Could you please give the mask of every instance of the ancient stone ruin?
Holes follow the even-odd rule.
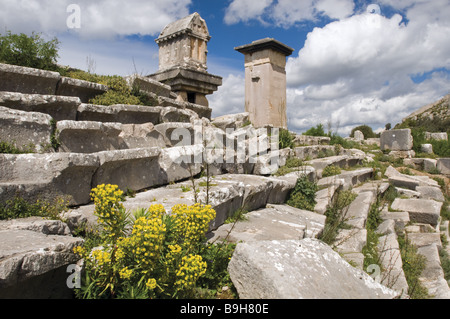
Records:
[[[253,43],[237,47],[236,46],[235,50],[245,55],[245,111],[249,113],[250,120],[255,127],[264,127],[268,125],[281,128],[287,129],[286,96],[286,56],[292,55],[293,49],[274,39],[268,38],[251,42]]]
[[[57,73],[10,65],[0,64],[0,140],[19,146],[32,144],[34,152],[29,154],[0,154],[0,204],[19,196],[30,201],[63,198],[69,201],[69,210],[61,214],[56,221],[36,217],[0,221],[0,298],[73,298],[73,291],[68,283],[70,271],[79,261],[72,248],[83,244],[83,239],[74,235],[74,230],[81,225],[95,226],[97,222],[90,196],[91,189],[102,183],[118,185],[123,190],[132,189],[137,195],[129,198],[123,203],[127,210],[146,208],[153,204],[162,204],[168,212],[176,204],[209,203],[217,214],[208,231],[209,241],[222,240],[238,243],[228,267],[229,272],[240,298],[312,298],[370,299],[387,298],[408,298],[408,284],[403,266],[399,236],[407,236],[427,261],[419,279],[433,298],[450,298],[450,292],[439,257],[439,250],[445,249],[443,238],[450,239],[448,221],[443,221],[441,211],[445,203],[445,191],[428,175],[407,175],[390,165],[384,172],[371,164],[381,150],[365,151],[330,145],[329,137],[311,137],[293,134],[293,147],[278,149],[276,130],[267,130],[265,126],[286,127],[285,108],[285,57],[293,51],[274,39],[265,39],[240,48],[246,56],[246,87],[255,98],[264,97],[269,103],[251,106],[245,102],[249,112],[212,118],[206,95],[213,93],[221,83],[220,78],[206,73],[206,45],[210,37],[204,20],[196,13],[166,27],[157,41],[160,47],[160,71],[148,77],[133,75],[126,79],[131,87],[136,83],[142,91],[156,98],[157,106],[117,105],[107,106],[90,104],[89,99],[110,89],[102,85],[64,77]],[[450,177],[450,159],[415,159],[411,153],[410,131],[388,131],[380,139],[381,149],[407,153],[403,163],[424,172],[431,168],[445,178]],[[327,212],[342,191],[351,191],[355,198],[345,209],[346,227],[339,229],[332,244],[327,244],[321,239],[328,228]],[[301,177],[318,184],[314,205],[309,211],[286,204]],[[369,231],[378,235],[379,265],[372,270],[364,266]],[[392,189],[401,194],[390,206],[375,207],[382,195]],[[375,231],[367,228],[374,207],[379,211],[381,222]],[[233,224],[224,222],[242,210],[247,211],[246,218]],[[202,185],[209,177],[211,186],[187,191],[193,182]],[[330,168],[339,169],[334,176],[327,174]],[[209,176],[198,177],[208,167]],[[265,113],[270,104],[276,107],[269,113]],[[269,95],[259,95],[265,86]],[[51,147],[58,140],[59,148]]]

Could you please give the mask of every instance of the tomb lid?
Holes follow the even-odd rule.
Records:
[[[234,48],[237,51],[244,54],[252,53],[263,50],[267,49],[271,49],[282,53],[288,56],[293,53],[294,49],[284,44],[279,41],[272,38],[267,38],[254,41],[250,44],[245,45]]]
[[[171,38],[176,37],[185,33],[189,33],[190,35],[198,37],[203,39],[209,41],[211,37],[208,30],[205,20],[196,12],[192,14],[181,19],[171,23],[167,25],[156,40],[157,43],[167,40]]]

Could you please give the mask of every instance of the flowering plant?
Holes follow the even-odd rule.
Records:
[[[216,214],[212,207],[198,204],[192,206],[178,205],[173,207],[169,215],[161,204],[155,204],[144,210],[140,209],[135,215],[134,221],[130,230],[130,214],[126,214],[121,201],[122,192],[115,185],[101,185],[91,191],[95,205],[95,214],[102,229],[102,246],[90,249],[86,247],[77,247],[73,250],[84,260],[85,272],[84,282],[77,294],[83,298],[180,298],[191,297],[195,294],[196,286],[200,278],[206,274],[209,263],[213,262],[208,251],[212,245],[205,245],[207,232],[211,221],[215,218]],[[226,250],[226,254],[230,254],[230,250]],[[208,256],[207,260],[202,256]]]

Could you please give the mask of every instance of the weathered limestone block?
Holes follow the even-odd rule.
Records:
[[[410,129],[403,129],[399,130],[393,130],[385,131],[381,134],[380,143],[381,150],[402,151],[408,151],[412,150],[413,144],[413,140]]]
[[[128,124],[138,124],[151,123],[156,124],[160,123],[160,108],[134,105],[115,105],[106,107],[97,105],[87,104],[81,104],[78,108],[77,121],[109,122]]]
[[[403,229],[410,221],[409,213],[407,212],[390,212],[386,209],[381,211],[380,217],[384,220],[394,220],[395,224],[395,226],[399,229]]]
[[[117,150],[122,148],[119,134],[122,132],[120,123],[106,123],[86,121],[61,121],[57,123],[57,137],[60,143],[59,152],[86,153],[93,153],[110,150]]]
[[[0,91],[18,92],[32,94],[55,94],[57,85],[60,79],[60,73],[48,71],[38,69],[19,66],[0,63]]]
[[[148,77],[141,76],[137,74],[133,74],[133,75],[125,77],[125,79],[130,87],[133,88],[135,87],[144,92],[148,94],[156,94],[157,96],[161,96],[169,98],[171,97],[171,88],[170,86],[157,81]]]
[[[102,184],[109,184],[118,185],[120,189],[125,190],[128,188],[136,191],[164,184],[165,179],[161,172],[160,164],[158,160],[161,152],[160,148],[144,148],[140,149],[121,150],[100,152],[93,154],[99,158],[99,168],[95,173],[92,180],[92,187]]]
[[[208,119],[211,119],[212,109],[206,106],[201,105],[182,101],[175,100],[170,98],[163,97],[159,97],[158,99],[159,103],[158,104],[164,107],[174,107],[180,109],[188,109],[193,111],[198,114],[199,117],[202,118],[204,117]]]
[[[362,252],[363,247],[367,244],[367,229],[360,229],[354,228],[352,229],[341,229],[337,235],[335,243],[337,251],[343,254],[354,253],[358,253]]]
[[[58,196],[63,196],[68,198],[70,205],[79,205],[89,203],[92,177],[99,165],[98,159],[96,155],[87,154],[65,153],[54,153],[52,154],[32,154],[10,155],[8,154],[0,155],[0,200],[3,201],[14,197],[18,193],[26,199],[53,199]]]
[[[365,228],[366,223],[371,205],[374,200],[374,194],[371,192],[363,192],[359,193],[355,200],[349,205],[346,215],[346,219],[347,219],[346,223],[356,228],[362,229]]]
[[[81,103],[81,100],[77,97],[71,97],[50,95],[30,94],[7,92],[0,92],[0,105],[10,108],[30,112],[36,112],[48,114],[57,121],[68,120],[76,120],[77,116],[77,110]]]
[[[155,147],[164,148],[166,144],[164,137],[155,127],[152,123],[148,123],[144,124],[121,124],[121,133],[119,134],[119,138],[122,142],[123,146],[121,148],[129,149],[138,148],[144,148]]]
[[[441,209],[443,203],[432,200],[418,199],[406,199],[396,198],[393,203],[391,207],[395,210],[401,211],[405,211],[409,213],[411,221],[418,223],[426,223],[432,225],[433,227],[437,227]]]
[[[193,121],[194,120],[199,119],[199,117],[197,113],[189,109],[179,109],[172,107],[167,106],[167,107],[156,106],[155,109],[160,110],[160,123],[169,123],[176,122],[189,123]]]
[[[422,144],[421,147],[421,152],[427,154],[433,154],[433,148],[432,144]]]
[[[32,283],[33,279],[54,271],[60,268],[77,262],[79,257],[73,253],[73,248],[83,244],[83,239],[70,236],[47,235],[38,232],[27,230],[0,230],[0,241],[2,244],[0,247],[0,298],[47,298],[51,297],[55,298],[62,297],[53,295],[54,291],[57,287],[49,287],[50,285],[57,286],[60,291],[62,287],[67,289],[65,280],[52,282],[49,280],[45,284],[33,287]],[[68,275],[66,272],[66,279]]]
[[[331,185],[336,183],[336,181],[342,180],[342,184],[344,191],[349,189],[365,182],[369,179],[373,177],[374,170],[371,168],[363,168],[352,171],[344,172],[340,175],[323,178],[318,181],[318,186],[324,186]]]
[[[326,157],[334,156],[335,152],[335,148],[334,146],[324,145],[315,145],[311,146],[297,147],[294,150],[296,157],[297,157],[302,160],[313,159],[315,159],[321,157],[323,158]]]
[[[450,175],[450,158],[441,158],[437,160],[437,169],[442,173],[440,174]]]
[[[407,296],[408,288],[408,284],[403,269],[403,264],[399,245],[397,239],[397,234],[394,232],[379,238],[378,248],[380,261],[383,271],[380,275],[380,283],[396,291],[401,295],[405,297]]]
[[[443,248],[441,240],[440,233],[439,232],[419,233],[409,233],[408,231],[408,238],[411,242],[411,243],[417,247],[422,247],[435,244],[438,249],[442,249]]]
[[[253,170],[253,174],[258,175],[271,175],[276,173],[280,167],[286,165],[286,161],[291,155],[291,149],[283,149],[281,150],[273,151],[269,151],[267,154],[258,156]]]
[[[82,80],[65,77],[61,77],[56,89],[56,95],[65,96],[79,97],[83,103],[88,103],[88,101],[96,96],[107,92],[108,88],[107,86],[100,84]]]
[[[365,139],[364,135],[361,131],[357,130],[354,133],[354,139],[358,141],[363,141]]]
[[[226,131],[226,129],[234,130],[240,128],[241,128],[245,125],[249,124],[249,113],[247,112],[243,112],[245,113],[231,114],[225,115],[212,119],[211,124],[223,130],[224,131]]]
[[[214,236],[209,240],[211,241],[227,239],[228,241],[236,243],[269,240],[290,240],[308,238],[316,238],[323,232],[326,217],[315,213],[295,208],[285,205],[269,205],[265,208],[245,214],[245,220],[232,224],[226,224],[222,226],[214,232]]]
[[[440,259],[439,254],[439,247],[435,244],[432,244],[424,246],[418,248],[418,253],[426,257],[426,265],[424,270],[421,274],[419,278],[420,282],[427,288],[429,295],[433,296],[434,299],[450,299],[450,289],[448,284],[444,277],[444,272],[442,268]]]
[[[161,178],[164,183],[169,183],[179,181],[196,176],[201,172],[202,166],[202,158],[204,147],[200,144],[197,145],[181,146],[162,149],[158,160],[161,171]]]
[[[428,199],[432,199],[437,201],[444,202],[445,200],[444,196],[440,188],[439,187],[425,186],[418,186],[417,188],[416,186],[416,191],[420,194],[420,198]]]
[[[294,139],[294,145],[306,145],[310,146],[317,145],[326,145],[330,143],[331,139],[330,137],[317,137],[313,136],[299,135],[297,134]]]
[[[52,129],[51,124],[52,117],[44,113],[30,112],[15,110],[0,106],[0,140],[14,145],[19,148],[27,147],[31,144],[33,145],[33,149],[38,152],[45,150],[51,142]]]
[[[395,220],[391,219],[386,219],[379,225],[376,232],[379,234],[383,235],[387,235],[395,233],[395,224],[396,226]]]
[[[229,273],[241,299],[366,299],[395,298],[397,293],[377,283],[366,273],[351,266],[327,245],[316,239],[307,239],[301,240],[265,241],[238,244],[228,267]]]
[[[425,138],[428,140],[442,140],[447,141],[448,139],[448,134],[446,132],[436,133],[425,132]]]
[[[46,235],[53,235],[68,236],[72,234],[68,225],[59,220],[50,220],[39,217],[28,217],[30,218],[25,218],[9,220],[5,221],[0,221],[0,230],[27,230],[42,233]]]

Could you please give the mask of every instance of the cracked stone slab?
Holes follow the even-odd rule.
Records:
[[[238,244],[228,267],[229,273],[241,299],[391,299],[396,297],[398,293],[376,282],[366,273],[359,269],[353,267],[329,246],[316,239],[305,239],[302,240],[262,241]]]

